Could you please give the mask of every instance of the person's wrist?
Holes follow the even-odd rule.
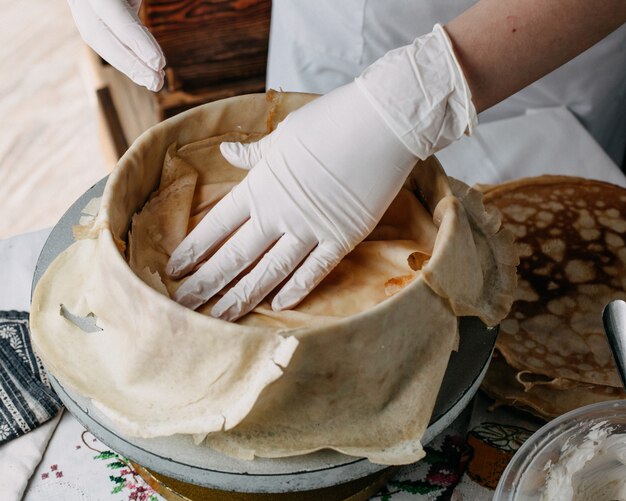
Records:
[[[436,25],[431,33],[418,38],[411,44],[389,52],[363,71],[355,80],[356,84],[388,126],[412,153],[422,160],[463,136],[471,133],[477,122],[476,111],[471,99],[471,94],[460,65],[456,58],[450,40],[442,26]]]

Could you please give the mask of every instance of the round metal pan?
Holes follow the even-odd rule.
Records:
[[[127,437],[118,432],[110,421],[95,408],[90,400],[63,386],[50,374],[52,385],[67,408],[85,427],[109,447],[141,465],[161,474],[196,485],[227,491],[255,493],[279,493],[319,489],[348,482],[383,470],[386,466],[374,464],[365,459],[352,457],[328,450],[291,458],[271,459],[258,458],[253,461],[237,460],[205,447],[194,445],[190,437],[179,435],[154,439],[143,439]],[[497,328],[487,328],[479,319],[465,317],[460,319],[460,343],[458,351],[452,353],[429,425],[422,440],[425,445],[447,427],[469,403],[478,389],[489,363],[497,334]],[[53,260],[73,242],[72,226],[78,223],[81,212],[89,200],[103,194],[106,177],[82,195],[68,210],[53,229],[40,254],[33,279],[33,288]]]

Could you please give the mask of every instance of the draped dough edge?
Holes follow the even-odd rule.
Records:
[[[83,240],[86,250],[77,258],[63,253],[43,276],[33,301],[35,344],[56,377],[91,398],[97,393],[99,404],[125,433],[145,437],[182,433],[200,434],[234,428],[259,407],[261,392],[270,394],[289,384],[288,373],[298,368],[293,359],[310,356],[303,346],[309,338],[320,346],[320,339],[342,332],[355,342],[393,332],[399,346],[419,333],[437,363],[417,379],[424,388],[417,403],[404,384],[383,405],[377,426],[370,427],[369,438],[385,433],[383,411],[394,408],[400,434],[374,447],[357,439],[354,445],[335,439],[336,448],[321,439],[312,449],[293,447],[283,456],[327,446],[385,463],[400,463],[420,459],[422,452],[419,442],[429,418],[450,353],[458,334],[456,314],[473,301],[506,301],[506,294],[484,294],[484,277],[458,264],[466,262],[463,245],[470,245],[481,265],[504,261],[508,253],[497,250],[491,221],[480,204],[475,214],[456,198],[439,164],[434,158],[417,166],[423,179],[434,167],[433,180],[421,186],[428,209],[443,230],[428,269],[447,268],[446,257],[455,261],[452,272],[432,273],[432,281],[440,290],[418,278],[392,297],[369,310],[327,325],[290,331],[296,339],[284,339],[285,331],[232,324],[196,314],[154,291],[133,274],[119,252],[132,215],[141,208],[159,182],[160,170],[156,168],[170,143],[186,144],[202,139],[202,134],[239,130],[242,122],[252,132],[268,132],[267,123],[277,123],[289,112],[313,97],[286,94],[268,99],[257,95],[230,99],[196,108],[165,122],[148,131],[129,149],[107,183],[99,214],[90,233],[96,240]],[[67,327],[72,324],[58,313],[61,301],[79,316],[94,312],[103,331],[92,335]],[[478,304],[482,318],[496,319],[505,306]],[[494,284],[500,292],[507,290],[506,269],[496,267]],[[378,360],[395,379],[394,368],[383,350]],[[158,369],[160,361],[167,364],[171,380],[164,380]],[[415,302],[427,298],[420,317],[415,317]],[[221,356],[230,343],[235,343],[235,357]],[[356,426],[348,415],[342,424],[346,433]],[[403,416],[414,421],[409,433],[403,426]],[[435,316],[432,300],[446,312]],[[369,359],[352,355],[354,362],[363,365]],[[222,359],[234,360],[236,367],[224,367]],[[464,299],[465,289],[473,291],[474,296]],[[198,415],[212,422],[199,424]],[[315,362],[325,361],[318,350]],[[284,398],[299,390],[296,384]],[[136,374],[136,366],[149,373]],[[159,343],[149,342],[157,335]]]
[[[239,425],[227,432],[210,433],[205,439],[209,446],[230,456],[250,460],[256,457],[278,458],[305,454],[327,448],[351,455],[364,457],[373,462],[381,464],[408,464],[419,460],[424,454],[420,440],[428,423],[449,356],[458,337],[458,323],[447,299],[438,295],[425,282],[419,273],[414,282],[394,295],[395,303],[389,300],[371,309],[372,319],[384,317],[389,325],[410,326],[413,338],[438,336],[437,343],[425,343],[437,352],[426,355],[419,349],[405,347],[397,357],[387,353],[387,366],[393,359],[395,371],[400,372],[399,361],[404,359],[411,367],[421,366],[422,374],[414,370],[407,376],[403,396],[397,394],[386,404],[397,409],[390,413],[383,411],[370,415],[366,426],[359,425],[356,414],[341,422],[331,411],[324,420],[317,421],[309,416],[315,416],[315,405],[308,399],[296,402],[288,398],[281,398],[281,394],[288,393],[291,386],[300,388],[299,393],[308,394],[299,373],[323,386],[325,371],[321,367],[314,373],[296,353],[282,378],[264,390],[252,411]],[[437,167],[429,181],[439,187],[424,197],[436,204],[443,195],[452,191],[442,170]],[[301,331],[294,331],[304,353],[316,353],[309,345],[312,339]],[[364,338],[370,334],[365,330],[358,333],[364,344],[391,343],[394,336],[382,336],[374,343]],[[342,347],[340,325],[354,320],[359,315],[337,322],[333,339]],[[370,433],[376,435],[377,447],[368,447],[362,439]],[[389,319],[395,310],[405,314],[404,323],[395,323]],[[466,218],[456,225],[472,233]],[[331,437],[331,430],[342,422],[340,432]],[[415,360],[405,355],[411,352],[420,353]],[[345,361],[349,366],[351,358],[360,358],[349,353]],[[453,213],[450,217],[456,221],[459,214]],[[377,359],[362,357],[375,364]],[[438,165],[436,159],[430,159],[429,163]],[[373,373],[381,373],[383,368],[379,367]],[[409,182],[408,188],[419,190]],[[326,358],[318,362],[323,365],[327,362]],[[318,441],[310,440],[313,434]],[[417,314],[421,307],[426,309]]]
[[[417,396],[426,389],[426,379],[434,390],[433,398],[420,398],[418,403],[397,395],[389,403],[403,405],[406,412],[396,413],[394,422],[386,421],[386,430],[378,430],[381,436],[390,431],[390,436],[378,440],[381,447],[373,448],[359,445],[359,437],[349,431],[311,447],[310,430],[302,424],[313,410],[306,411],[309,401],[288,407],[277,395],[282,386],[298,385],[297,372],[310,374],[298,356],[294,357],[282,378],[263,392],[251,414],[230,432],[209,434],[205,439],[211,447],[229,455],[242,459],[285,457],[304,454],[324,448],[330,448],[346,454],[367,457],[370,461],[381,464],[406,464],[419,460],[423,455],[420,439],[426,427],[447,363],[448,357],[458,336],[456,315],[480,312],[481,316],[496,323],[508,312],[516,283],[515,266],[518,258],[509,232],[501,230],[499,213],[485,211],[480,194],[463,183],[447,177],[435,158],[416,168],[430,171],[430,191],[421,190],[409,180],[408,184],[428,205],[435,206],[433,220],[439,227],[431,262],[437,278],[449,288],[437,288],[428,281],[425,271],[394,297],[397,302],[394,307],[410,316],[423,305],[428,304],[431,309],[416,317],[406,318],[406,324],[418,326],[413,336],[424,335],[425,331],[438,336],[439,353],[421,358],[423,367],[429,366],[427,379],[422,374],[420,386],[410,392]],[[311,422],[310,426],[322,437],[333,424]],[[424,414],[420,425],[415,427],[407,415],[418,411]],[[370,417],[369,427],[376,428],[372,423],[383,423],[384,412]],[[411,311],[400,302],[409,296],[415,305]],[[447,315],[453,324],[432,328]],[[385,301],[369,311],[391,307],[391,301]],[[303,350],[307,350],[307,339],[296,334]],[[442,310],[435,307],[439,303],[447,305]],[[301,417],[297,415],[297,408],[303,408]],[[451,273],[451,274],[440,279],[440,273]],[[354,429],[364,429],[353,423]],[[285,436],[281,441],[275,440],[279,436]],[[388,336],[385,343],[394,340]],[[432,366],[434,357],[438,363]]]
[[[147,438],[182,433],[194,434],[227,429],[238,423],[251,409],[263,388],[281,376],[298,344],[294,337],[284,337],[267,329],[247,328],[245,334],[231,326],[184,308],[147,286],[129,270],[108,230],[102,230],[98,239],[86,239],[76,242],[58,256],[42,276],[33,296],[31,322],[33,344],[48,369],[65,385],[90,398],[125,434]],[[132,349],[144,351],[158,365],[158,351],[150,354],[150,346],[138,348],[131,338],[138,337],[140,345],[142,333],[176,321],[158,313],[175,311],[179,327],[171,330],[173,334],[195,335],[199,353],[208,346],[214,350],[219,343],[201,342],[208,325],[220,322],[222,344],[227,347],[234,342],[242,344],[241,349],[256,350],[255,356],[246,359],[243,367],[233,367],[241,371],[239,384],[227,384],[211,395],[213,379],[217,384],[232,367],[222,367],[216,371],[206,370],[207,385],[197,384],[198,392],[181,396],[179,405],[174,401],[178,394],[187,392],[192,385],[160,380],[156,370],[152,385],[129,389],[128,384],[133,378],[132,369],[124,365],[125,351]],[[77,316],[96,315],[100,332],[86,333],[60,313],[61,305]],[[154,305],[149,314],[133,320],[135,302]],[[168,353],[170,365],[179,363],[183,375],[180,379],[186,379],[184,368],[189,362],[184,355],[181,360]],[[137,409],[133,401],[137,393],[141,394],[143,405]],[[99,280],[103,273],[118,280]],[[80,363],[67,364],[69,354],[76,363],[76,356]],[[163,398],[169,403],[163,410]],[[101,375],[93,379],[93,373]],[[115,315],[106,314],[115,310]]]
[[[448,298],[453,311],[460,316],[477,316],[488,325],[493,326],[499,323],[508,313],[513,303],[517,282],[516,268],[519,263],[519,254],[515,247],[513,233],[501,226],[501,218],[496,209],[485,209],[482,193],[453,178],[447,177],[453,195],[442,198],[434,208],[434,221],[440,221],[433,257],[423,267],[424,278],[430,287],[441,296]]]

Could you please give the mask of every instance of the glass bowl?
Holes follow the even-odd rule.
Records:
[[[581,443],[593,426],[605,422],[601,427],[610,430],[609,434],[626,433],[626,400],[612,400],[582,407],[569,412],[551,421],[536,432],[520,447],[506,468],[497,486],[494,497],[494,501],[516,501],[537,500],[541,498],[542,492],[548,476],[548,463],[555,464],[559,459],[563,446],[567,443],[574,446]]]

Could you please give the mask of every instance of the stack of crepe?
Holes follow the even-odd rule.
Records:
[[[503,225],[515,234],[520,257],[518,290],[512,309],[501,325],[496,354],[483,384],[483,390],[500,401],[525,408],[542,417],[551,418],[583,405],[618,398],[626,398],[603,330],[602,313],[604,306],[612,299],[626,299],[626,189],[602,182],[564,176],[540,176],[485,188],[485,203],[499,209],[503,216]]]
[[[169,299],[181,282],[172,280],[163,272],[170,253],[199,219],[247,173],[233,167],[218,153],[221,141],[253,141],[274,129],[279,120],[314,96],[272,93],[229,99],[190,110],[151,129],[131,147],[109,179],[97,217],[75,233],[81,237],[52,263],[34,291],[31,322],[34,343],[44,362],[61,383],[86,396],[127,436],[154,437],[185,433],[217,450],[241,458],[294,456],[327,447],[384,464],[407,464],[424,456],[420,439],[426,428],[451,351],[458,341],[458,315],[475,315],[494,326],[506,315],[513,299],[517,258],[510,233],[500,230],[499,215],[484,210],[481,193],[447,177],[435,159],[420,163],[373,233],[362,243],[294,310],[274,313],[266,300],[235,324],[207,316],[210,305],[195,313]],[[76,316],[94,315],[101,332],[87,334],[65,317],[60,306]]]

